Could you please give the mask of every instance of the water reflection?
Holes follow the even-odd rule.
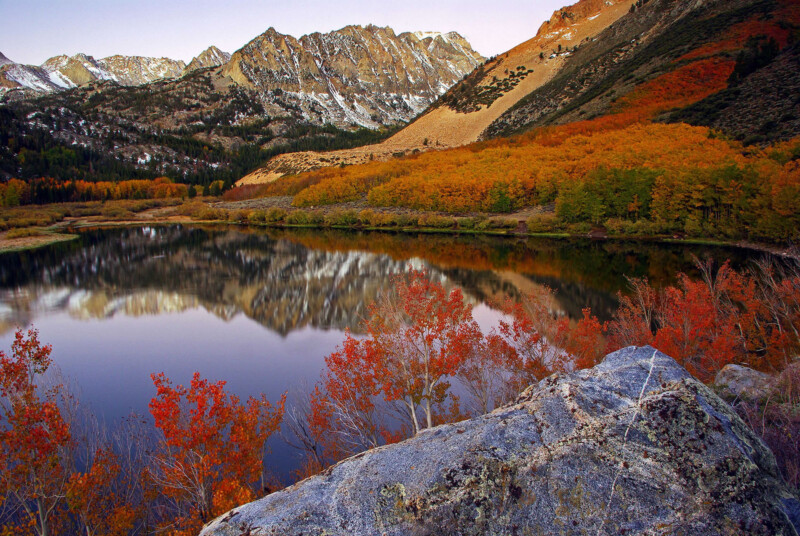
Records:
[[[498,314],[482,304],[548,286],[556,289],[559,306],[568,316],[579,317],[581,308],[589,306],[604,320],[616,306],[615,293],[625,287],[625,276],[646,276],[658,284],[673,281],[677,271],[691,269],[693,255],[711,254],[741,264],[748,258],[742,251],[621,242],[564,241],[378,233],[259,230],[170,226],[86,231],[77,240],[30,252],[0,255],[0,349],[8,350],[16,326],[36,325],[43,341],[53,344],[55,362],[81,389],[81,397],[110,425],[133,410],[145,415],[154,390],[149,374],[162,371],[177,383],[187,383],[195,371],[212,380],[226,380],[231,391],[243,397],[264,392],[273,401],[301,385],[313,385],[323,369],[325,357],[342,341],[345,328],[357,332],[369,304],[390,285],[390,277],[411,265],[428,269],[430,275],[448,286],[459,285],[476,308],[479,323],[493,324]],[[285,443],[271,440],[271,467],[284,477],[297,465],[295,454]]]
[[[432,276],[450,285],[459,285],[474,303],[493,301],[546,286],[556,289],[558,302],[565,313],[576,318],[587,305],[602,319],[608,319],[616,306],[616,293],[626,288],[625,276],[647,277],[658,285],[673,281],[678,271],[692,271],[692,255],[710,255],[742,264],[748,253],[738,249],[689,247],[616,241],[518,239],[324,231],[259,231],[172,226],[89,231],[82,234],[81,240],[36,251],[2,255],[0,266],[0,333],[32,322],[39,315],[62,311],[77,319],[107,319],[120,315],[136,317],[180,312],[201,308],[226,321],[241,313],[282,336],[304,327],[357,331],[369,305],[389,284],[390,278],[410,265],[427,268]]]

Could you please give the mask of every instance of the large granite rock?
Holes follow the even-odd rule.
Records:
[[[715,377],[714,384],[718,389],[723,398],[741,399],[749,401],[760,401],[765,399],[775,390],[777,383],[776,378],[768,374],[760,372],[744,366],[733,364],[727,364]]]
[[[612,353],[594,369],[550,377],[525,391],[515,404],[466,422],[437,427],[404,442],[362,453],[287,489],[235,509],[210,523],[202,532],[203,536],[278,535],[398,535],[459,535],[632,534],[709,535],[714,534],[797,535],[790,518],[799,506],[779,478],[773,455],[724,402],[669,357],[650,348],[631,348]]]

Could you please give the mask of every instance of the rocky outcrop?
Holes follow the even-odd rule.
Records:
[[[220,66],[225,64],[231,59],[231,54],[222,51],[215,46],[211,46],[193,59],[186,67],[184,70],[184,74],[200,69]]]
[[[773,376],[737,364],[727,364],[715,377],[714,384],[725,399],[743,399],[749,401],[759,401],[765,399],[776,388],[777,380]]]
[[[233,510],[206,526],[202,536],[267,535],[360,535],[667,534],[704,535],[709,534],[793,535],[797,533],[787,513],[797,512],[798,500],[789,495],[780,479],[772,453],[712,391],[694,379],[670,357],[648,348],[631,347],[609,355],[596,368],[548,378],[524,392],[515,404],[470,421],[436,427],[402,443],[364,452],[289,488]]]
[[[411,119],[484,60],[458,33],[404,33],[397,35],[390,27],[363,26],[349,26],[330,33],[315,33],[297,38],[282,34],[271,28],[234,53],[229,62],[223,67],[222,74],[237,84],[256,90],[271,103],[284,106],[288,103],[300,108],[313,123],[356,124],[372,127]]]

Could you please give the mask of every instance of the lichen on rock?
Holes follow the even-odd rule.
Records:
[[[691,376],[671,358],[649,347],[630,347],[609,355],[593,369],[552,376],[525,391],[514,404],[469,421],[439,426],[403,442],[362,453],[292,487],[236,509],[207,525],[202,536],[238,536],[246,529],[257,535],[423,535],[668,534],[733,534],[794,535],[798,533],[789,518],[799,505],[780,479],[773,455],[725,402]]]

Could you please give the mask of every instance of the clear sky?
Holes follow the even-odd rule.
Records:
[[[556,10],[572,0],[405,0],[391,1],[341,0],[175,0],[0,0],[0,51],[14,62],[39,65],[54,55],[82,52],[100,58],[115,54],[167,57],[187,61],[212,44],[227,52],[233,52],[271,26],[281,33],[299,36],[317,31],[326,32],[351,24],[390,26],[397,32],[413,30],[434,31],[457,31],[466,37],[477,51],[487,56],[500,53],[534,36],[540,24]]]

